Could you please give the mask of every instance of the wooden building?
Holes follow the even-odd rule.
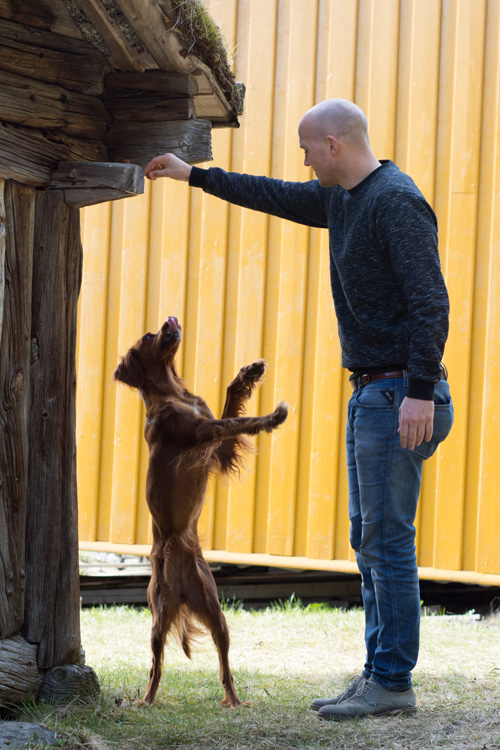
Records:
[[[346,406],[352,392],[341,358],[329,280],[328,231],[308,228],[235,206],[171,180],[156,180],[138,200],[104,204],[83,210],[84,282],[80,303],[77,415],[80,530],[81,549],[146,555],[150,548],[150,521],[144,497],[147,450],[143,436],[144,413],[140,398],[125,388],[117,389],[110,378],[118,358],[144,330],[155,330],[166,314],[176,314],[185,328],[177,362],[188,387],[204,397],[216,413],[223,407],[226,385],[242,365],[262,356],[270,363],[265,382],[249,406],[251,413],[268,413],[281,398],[291,405],[284,429],[258,437],[258,450],[238,482],[212,484],[198,526],[210,562],[346,572],[358,572],[349,540],[345,435]],[[213,133],[214,165],[232,171],[301,181],[313,178],[298,144],[297,125],[304,112],[318,101],[336,96],[353,100],[367,113],[371,145],[377,157],[391,159],[415,180],[438,216],[440,256],[451,299],[450,333],[445,352],[455,410],[454,430],[426,465],[417,518],[417,553],[421,579],[500,586],[500,465],[497,448],[500,405],[500,0],[270,0],[205,0],[236,54],[238,74],[247,86],[242,127]]]
[[[0,0],[0,703],[16,702],[39,690],[48,669],[81,661],[79,614],[78,546],[75,447],[75,362],[77,303],[81,279],[80,207],[143,193],[142,167],[157,153],[169,149],[192,164],[211,159],[211,126],[238,126],[243,89],[233,81],[218,30],[197,0],[22,0]]]

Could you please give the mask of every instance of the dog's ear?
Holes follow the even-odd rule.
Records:
[[[144,382],[144,374],[137,357],[136,353],[134,349],[130,349],[124,357],[114,372],[113,375],[114,380],[122,382],[134,388],[140,388]]]

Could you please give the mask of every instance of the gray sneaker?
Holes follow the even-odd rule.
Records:
[[[393,691],[383,688],[372,676],[368,680],[364,679],[358,683],[358,687],[354,695],[341,703],[324,705],[318,712],[318,718],[325,720],[340,720],[371,715],[383,716],[417,711],[414,693],[412,688],[402,691]]]
[[[339,695],[335,697],[323,698],[317,698],[313,700],[310,706],[311,709],[317,711],[327,705],[335,705],[348,699],[355,695],[359,684],[363,680],[367,679],[362,675],[356,675],[350,678],[344,691]]]

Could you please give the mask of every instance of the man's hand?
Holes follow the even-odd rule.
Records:
[[[172,154],[166,153],[153,159],[146,167],[144,171],[145,176],[151,180],[155,180],[159,177],[168,177],[175,180],[184,181],[188,182],[190,177],[192,167],[177,157]]]
[[[401,446],[412,450],[423,442],[424,438],[427,443],[431,440],[433,432],[434,408],[434,401],[430,400],[424,400],[405,397],[401,405],[399,412],[399,430]]]

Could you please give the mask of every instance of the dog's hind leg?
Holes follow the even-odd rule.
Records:
[[[154,547],[151,557],[152,574],[147,593],[149,606],[152,613],[151,645],[152,653],[152,664],[149,675],[149,680],[144,699],[145,703],[153,703],[155,699],[162,673],[164,647],[167,635],[179,612],[179,603],[171,596],[165,576],[163,550]]]
[[[186,603],[199,622],[209,629],[219,655],[220,678],[225,695],[220,705],[227,705],[234,708],[243,705],[236,692],[232,674],[230,668],[228,655],[230,642],[228,626],[218,598],[216,585],[209,567],[199,551],[194,562],[196,569],[190,583],[190,589],[186,593],[187,599]]]

